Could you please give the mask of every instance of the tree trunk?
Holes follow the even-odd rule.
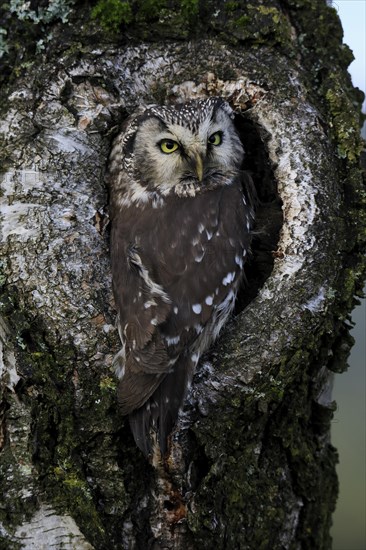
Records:
[[[0,548],[154,549],[328,549],[331,545],[329,530],[337,493],[335,466],[337,454],[330,442],[329,432],[334,404],[331,399],[331,373],[344,369],[351,343],[348,318],[365,274],[365,195],[360,166],[359,120],[360,94],[353,90],[346,69],[352,55],[341,43],[342,32],[336,13],[324,0],[208,1],[97,2],[92,16],[88,5],[62,0],[56,8],[46,2],[17,3],[12,14],[4,6],[0,15],[9,32],[3,36],[3,89],[1,93],[2,235],[1,264],[0,463]],[[161,103],[208,96],[223,95],[237,111],[237,122],[247,152],[246,169],[251,170],[260,198],[252,257],[247,270],[247,283],[240,293],[236,315],[214,348],[200,364],[173,438],[169,464],[150,466],[135,446],[126,419],[118,415],[112,359],[119,348],[112,297],[108,245],[107,192],[104,175],[112,137],[121,122],[141,103]]]

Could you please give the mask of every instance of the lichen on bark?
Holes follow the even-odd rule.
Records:
[[[328,388],[331,371],[343,368],[350,345],[347,318],[365,273],[365,193],[359,166],[360,141],[356,130],[361,119],[353,101],[360,101],[345,70],[351,55],[341,44],[341,29],[335,13],[324,1],[297,0],[254,2],[201,2],[194,22],[175,5],[168,11],[135,11],[134,20],[121,27],[121,36],[99,30],[88,9],[69,13],[70,24],[52,23],[52,40],[44,40],[50,28],[14,19],[11,23],[15,38],[25,31],[24,45],[11,43],[5,61],[5,87],[1,98],[2,238],[1,358],[0,459],[2,495],[0,543],[18,548],[29,535],[29,544],[40,544],[49,525],[58,528],[65,548],[73,548],[72,535],[81,549],[172,547],[179,548],[330,548],[329,528],[336,495],[335,463],[337,456],[328,439],[333,406]],[[237,122],[248,154],[246,168],[252,171],[262,199],[247,286],[241,293],[236,316],[207,360],[200,366],[172,442],[172,458],[166,471],[153,470],[135,448],[126,422],[118,416],[111,363],[118,346],[111,289],[106,208],[109,196],[103,179],[111,140],[120,122],[141,103],[173,101],[215,94],[225,96],[238,112]],[[37,58],[24,52],[31,40],[45,44]],[[18,61],[12,74],[9,67],[17,56]],[[314,16],[320,24],[314,37]]]

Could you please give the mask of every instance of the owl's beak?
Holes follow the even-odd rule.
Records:
[[[197,152],[194,153],[195,167],[195,171],[197,175],[199,181],[201,182],[203,178],[203,163],[202,156]]]

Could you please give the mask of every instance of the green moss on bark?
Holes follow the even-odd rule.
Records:
[[[334,408],[332,404],[325,406],[318,403],[316,385],[309,384],[309,380],[316,379],[326,358],[329,342],[323,341],[323,348],[318,341],[310,342],[313,352],[308,351],[309,342],[304,342],[304,350],[283,358],[282,367],[272,376],[259,377],[251,386],[257,388],[254,393],[239,389],[231,401],[234,408],[230,410],[227,401],[223,401],[218,411],[219,424],[208,417],[202,420],[194,428],[198,442],[205,451],[208,471],[196,493],[192,512],[188,517],[188,524],[194,534],[197,547],[208,549],[214,536],[218,548],[270,548],[279,549],[283,547],[295,548],[299,542],[306,548],[330,548],[329,530],[336,499],[338,486],[335,471],[337,453],[329,443],[324,446],[324,439],[327,435]],[[295,541],[293,530],[297,517],[300,525],[298,529],[304,536]],[[324,358],[315,360],[313,355],[319,348],[324,350]],[[226,438],[224,447],[218,444],[224,432]],[[220,517],[215,517],[211,510],[220,510]],[[311,431],[310,425],[317,427]]]
[[[19,456],[13,456],[10,441],[6,442],[1,454],[0,471],[4,474],[1,478],[2,492],[6,499],[0,513],[0,519],[4,525],[16,525],[31,517],[38,507],[38,501],[35,495],[47,495],[48,502],[60,512],[71,513],[82,531],[92,540],[97,548],[106,548],[113,537],[113,518],[106,530],[102,519],[111,514],[116,516],[115,530],[119,529],[116,520],[126,511],[128,498],[124,486],[123,470],[119,470],[117,463],[118,451],[116,447],[118,440],[110,435],[116,431],[115,380],[106,375],[92,376],[81,369],[79,360],[72,345],[58,348],[57,359],[44,338],[45,333],[38,319],[30,318],[28,312],[20,308],[15,288],[13,293],[3,293],[0,313],[7,321],[11,329],[13,343],[17,352],[18,368],[22,389],[18,391],[32,420],[32,438],[25,442],[26,459]],[[26,498],[19,498],[26,484],[23,478],[25,474],[33,476],[37,469],[37,486],[33,491],[33,504]],[[96,471],[103,472],[103,478],[97,480],[98,492],[95,493]],[[83,396],[81,400],[77,396],[79,382],[82,387]],[[3,402],[13,400],[12,396],[3,395]],[[14,413],[17,407],[9,402],[9,409]],[[16,423],[21,431],[21,419],[17,418]],[[24,463],[23,469],[18,467],[17,463]],[[93,482],[88,482],[88,474],[93,478]],[[99,509],[102,501],[104,510]],[[24,468],[32,468],[28,473]]]
[[[129,24],[132,20],[133,16],[131,6],[127,1],[122,2],[119,0],[101,0],[93,7],[91,14],[92,19],[98,20],[103,28],[107,31],[117,32],[122,25]]]

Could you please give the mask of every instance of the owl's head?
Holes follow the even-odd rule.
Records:
[[[241,142],[233,122],[233,112],[229,105],[220,98],[212,97],[207,99],[194,101],[176,106],[149,107],[134,123],[136,130],[125,143],[124,157],[136,183],[150,190],[157,190],[164,195],[175,193],[182,196],[189,196],[209,188],[230,184],[240,168],[244,154]]]

